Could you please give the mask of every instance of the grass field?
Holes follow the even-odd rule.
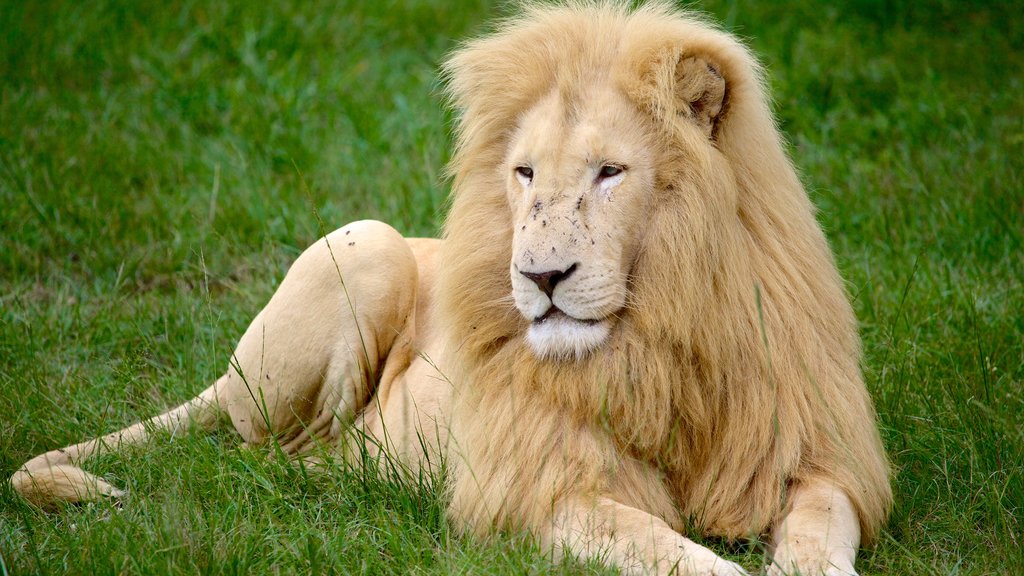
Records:
[[[445,1],[79,2],[0,0],[0,479],[39,452],[106,432],[190,397],[225,369],[234,342],[271,293],[292,259],[318,236],[317,212],[332,227],[360,218],[382,219],[409,235],[435,234],[444,208],[450,120],[438,97],[437,64],[448,49],[505,9],[480,1],[452,6]],[[858,557],[862,574],[1024,574],[1024,71],[1024,20],[1012,3],[891,0],[772,3],[722,0],[698,5],[748,40],[770,71],[778,116],[835,251],[863,329],[866,374],[894,467],[896,506],[879,545]],[[34,573],[575,573],[600,567],[550,564],[526,538],[511,533],[483,542],[457,536],[443,516],[444,502],[429,489],[340,468],[314,473],[238,446],[232,432],[195,435],[116,457],[103,456],[89,467],[131,491],[121,507],[103,503],[45,514],[19,501],[5,484],[0,488],[0,575]],[[708,543],[756,570],[762,561],[757,546],[739,549]]]

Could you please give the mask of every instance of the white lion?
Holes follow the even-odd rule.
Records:
[[[384,450],[416,471],[445,454],[450,464],[451,516],[466,532],[483,533],[502,528],[528,529],[557,554],[603,555],[629,573],[741,574],[743,569],[682,535],[685,520],[702,532],[731,539],[771,534],[774,573],[851,574],[858,545],[877,536],[891,503],[888,469],[861,374],[856,324],[823,234],[783,147],[769,111],[758,66],[745,48],[730,36],[663,3],[630,9],[617,4],[572,2],[559,6],[529,6],[493,34],[460,47],[445,66],[450,95],[459,115],[452,205],[443,240],[406,239],[382,222],[358,221],[328,235],[303,253],[240,340],[227,372],[198,397],[171,411],[102,438],[43,454],[29,461],[10,480],[17,491],[39,505],[120,495],[117,489],[78,467],[87,456],[145,441],[150,431],[193,423],[210,428],[224,412],[248,444],[275,438],[289,454],[301,455],[312,442],[335,443],[341,453]],[[340,441],[354,425],[365,447]]]

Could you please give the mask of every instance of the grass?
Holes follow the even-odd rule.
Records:
[[[2,0],[0,15],[0,478],[40,451],[97,435],[188,398],[225,369],[231,347],[299,251],[317,238],[316,210],[330,226],[368,217],[388,221],[408,235],[436,234],[447,190],[441,174],[450,149],[449,118],[441,108],[435,70],[444,53],[502,9],[477,0],[453,8],[440,0],[364,2],[22,2]],[[1024,574],[1024,212],[1024,22],[1010,2],[855,0],[819,4],[806,0],[780,4],[721,0],[698,5],[748,40],[769,68],[779,119],[848,282],[863,332],[866,374],[895,470],[896,507],[879,545],[858,557],[862,574]],[[336,467],[316,473],[240,447],[227,430],[212,436],[192,435],[117,457],[104,456],[91,467],[132,492],[121,508],[103,503],[43,514],[0,486],[0,573],[531,573],[599,571],[598,566],[552,565],[528,539],[510,533],[482,542],[457,536],[443,517],[444,503],[429,486]],[[761,562],[757,552],[730,551],[751,568]]]

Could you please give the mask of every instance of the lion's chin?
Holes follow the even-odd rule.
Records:
[[[580,320],[559,312],[560,313],[546,315],[542,319],[532,322],[526,334],[526,339],[534,354],[542,359],[553,360],[578,360],[583,358],[606,341],[611,331],[611,322],[607,320]]]

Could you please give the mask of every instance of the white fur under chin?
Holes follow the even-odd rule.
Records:
[[[563,316],[549,318],[530,325],[526,335],[526,340],[535,354],[542,359],[561,360],[580,359],[605,342],[610,333],[610,324],[607,320],[595,323],[586,323]]]

